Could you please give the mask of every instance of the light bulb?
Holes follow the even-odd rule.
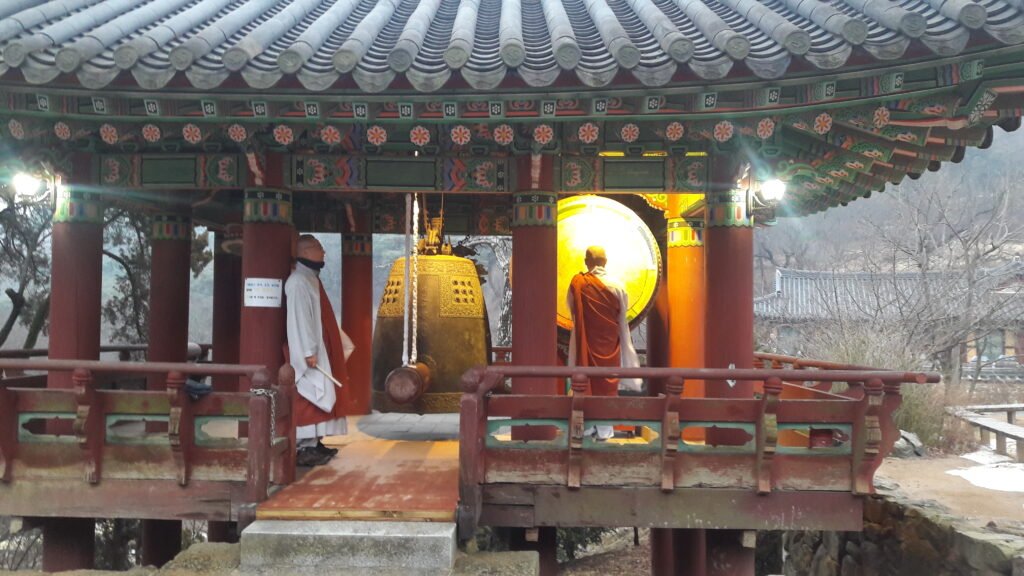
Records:
[[[768,201],[781,201],[786,191],[786,183],[778,179],[772,179],[762,183],[761,190],[761,194],[764,199]]]
[[[12,179],[13,186],[18,197],[27,198],[31,198],[37,195],[43,183],[41,179],[26,173],[21,172],[16,174]]]

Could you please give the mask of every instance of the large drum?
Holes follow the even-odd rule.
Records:
[[[462,257],[442,255],[420,255],[418,259],[418,299],[417,360],[420,370],[402,369],[405,258],[399,258],[394,263],[379,306],[373,340],[373,407],[381,411],[429,413],[458,412],[460,399],[459,383],[463,374],[472,367],[487,364],[490,350],[490,332],[484,299],[475,263]]]
[[[594,245],[604,247],[608,261],[605,268],[608,274],[623,283],[629,299],[627,318],[632,328],[639,323],[654,300],[661,272],[661,254],[655,237],[640,217],[626,206],[612,199],[591,195],[567,197],[558,202],[558,255],[558,276],[557,280],[558,306],[557,321],[566,342],[572,323],[566,299],[569,284],[577,273],[587,271],[584,261],[587,248]]]

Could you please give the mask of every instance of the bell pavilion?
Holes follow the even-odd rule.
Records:
[[[553,574],[556,527],[628,525],[652,528],[652,565],[655,574],[753,574],[756,530],[859,530],[874,472],[898,435],[892,421],[903,384],[922,385],[938,376],[754,354],[753,227],[845,205],[963,158],[967,147],[989,147],[995,129],[1016,130],[1024,113],[1024,3],[1020,0],[6,0],[0,4],[0,140],[6,159],[49,181],[53,197],[53,250],[48,359],[0,361],[9,376],[0,381],[0,515],[23,516],[43,528],[45,570],[90,568],[95,518],[143,519],[142,561],[160,566],[178,552],[182,519],[207,520],[212,540],[227,540],[266,519],[308,521],[325,516],[315,503],[277,517],[281,499],[304,491],[294,467],[293,376],[283,354],[285,313],[278,287],[290,272],[295,231],[342,234],[342,326],[357,348],[347,367],[353,379],[350,414],[371,409],[373,234],[407,232],[406,195],[445,200],[445,231],[453,235],[512,236],[512,349],[461,377],[459,450],[446,483],[394,482],[398,494],[362,517],[448,522],[459,540],[469,540],[479,525],[513,528],[518,546],[540,551],[543,574]],[[659,287],[647,314],[647,366],[634,369],[568,368],[558,359],[558,200],[583,193],[612,197],[634,208],[658,236]],[[103,214],[113,206],[149,215],[153,222],[149,334],[145,362],[100,362]],[[215,232],[212,363],[186,363],[192,226]],[[643,377],[647,397],[593,397],[585,392],[591,375]],[[642,443],[596,443],[582,432],[595,421],[645,429]],[[453,496],[422,514],[407,514],[396,501],[417,502],[436,483]],[[120,418],[167,424],[138,439],[119,438],[111,425]],[[213,376],[214,393],[193,401],[184,382],[192,375]],[[238,423],[237,439],[212,438],[207,427],[214,421]],[[146,377],[146,390],[127,390],[108,385],[128,376]]]

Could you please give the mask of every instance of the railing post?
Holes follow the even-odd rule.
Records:
[[[861,402],[864,408],[862,425],[859,429],[859,446],[855,446],[855,451],[853,456],[854,476],[853,481],[855,494],[869,494],[873,492],[872,478],[874,471],[880,463],[880,447],[882,443],[882,430],[880,426],[879,415],[882,404],[883,384],[881,380],[874,378],[867,381],[865,391],[865,395]]]
[[[881,466],[881,461],[891,450],[900,437],[900,432],[894,421],[894,415],[902,404],[901,385],[900,381],[888,381],[883,385],[884,395],[881,403],[880,420],[881,432],[880,457],[875,467]]]
[[[761,402],[759,422],[757,424],[757,459],[756,470],[758,485],[758,494],[770,494],[773,485],[772,470],[773,459],[775,454],[778,434],[777,417],[777,410],[780,396],[783,386],[782,381],[776,377],[770,377],[764,383],[764,396]]]
[[[675,457],[677,453],[681,434],[679,418],[679,409],[683,387],[683,379],[677,376],[673,376],[667,379],[665,388],[666,392],[662,424],[661,471],[661,491],[670,492],[674,490],[676,482],[675,473]]]
[[[17,411],[15,405],[15,394],[0,380],[0,482],[7,483],[12,481],[13,462],[15,458],[17,445]]]
[[[458,523],[459,539],[464,541],[472,538],[478,524],[482,507],[482,486],[484,479],[484,456],[487,428],[486,394],[489,387],[485,385],[486,371],[481,367],[475,367],[466,372],[461,379],[462,397],[460,401],[460,436],[459,443],[460,477],[459,484],[460,498],[457,517]]]
[[[86,481],[92,484],[97,484],[100,480],[102,472],[103,434],[103,411],[100,398],[96,393],[92,374],[89,370],[81,369],[75,369],[72,375],[72,382],[77,405],[76,414],[73,430],[78,442],[79,446],[84,452],[84,474]]]
[[[277,410],[278,421],[273,424],[275,432],[274,437],[283,436],[287,438],[287,446],[282,457],[282,470],[280,470],[280,480],[282,484],[290,484],[295,481],[297,447],[295,405],[296,401],[295,372],[291,365],[287,363],[282,365],[278,373]],[[282,415],[282,410],[285,414],[284,423],[286,429],[281,433],[278,429]]]
[[[577,489],[581,487],[583,439],[584,433],[584,417],[583,404],[590,381],[588,377],[582,374],[574,374],[571,379],[571,386],[573,393],[571,408],[569,429],[570,433],[568,445],[569,455],[567,477],[567,486],[571,489]]]
[[[178,472],[178,483],[182,486],[188,485],[191,473],[191,466],[194,438],[194,420],[191,401],[187,396],[185,389],[185,375],[179,372],[173,371],[167,374],[166,383],[166,391],[169,402],[168,437],[172,453]]]
[[[266,395],[269,384],[266,370],[260,370],[251,376],[252,388],[249,403],[248,450],[248,464],[246,498],[250,509],[245,511],[246,518],[239,517],[239,532],[255,517],[255,506],[267,498],[270,474],[270,437],[272,430],[269,399]]]

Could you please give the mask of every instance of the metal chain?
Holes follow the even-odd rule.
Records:
[[[270,399],[271,411],[270,439],[271,445],[277,439],[276,432],[277,425],[276,410],[276,391],[271,388],[254,388],[250,390],[252,395],[258,397],[267,397]]]

